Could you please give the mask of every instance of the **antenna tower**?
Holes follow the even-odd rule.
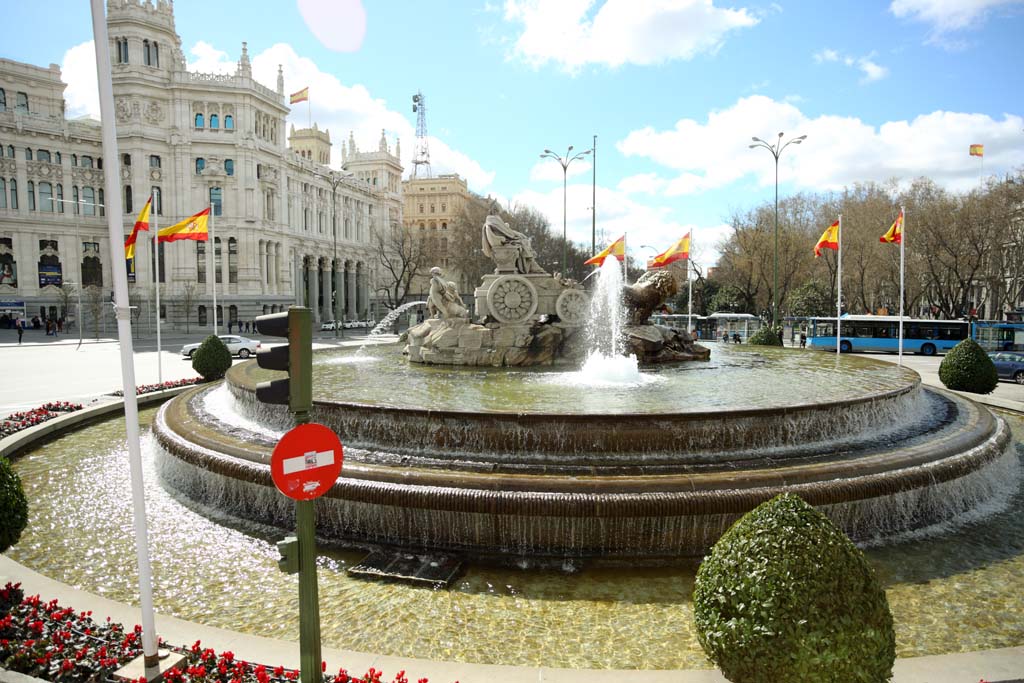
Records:
[[[417,114],[417,121],[416,144],[413,161],[413,167],[411,178],[428,178],[432,177],[426,125],[426,107],[425,98],[420,90],[412,98],[413,103],[412,108],[413,112]]]

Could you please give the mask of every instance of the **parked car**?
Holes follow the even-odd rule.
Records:
[[[336,328],[336,321],[328,321],[321,324],[321,331],[334,331]]]
[[[1010,352],[994,352],[989,354],[997,370],[998,376],[1003,379],[1011,379],[1020,384],[1024,384],[1024,353]]]
[[[236,355],[243,359],[247,358],[255,353],[262,346],[259,341],[233,335],[219,335],[219,339],[225,344],[233,356]],[[199,347],[201,343],[193,343],[185,345],[182,349],[181,354],[186,357],[191,358],[193,354]]]

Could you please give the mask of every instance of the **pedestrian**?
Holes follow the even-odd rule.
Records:
[[[57,328],[58,332],[63,332],[63,328],[64,320],[63,316],[57,319]]]
[[[737,344],[741,343],[741,338],[738,332],[734,332],[733,335],[733,344]]]
[[[805,331],[801,331],[800,336],[800,348],[806,348],[807,336]]]
[[[17,330],[18,340],[18,344],[21,345],[24,330],[23,325],[21,319],[15,319],[15,326]]]

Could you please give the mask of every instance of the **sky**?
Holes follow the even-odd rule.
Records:
[[[775,162],[769,150],[748,148],[754,135],[772,142],[807,135],[802,144],[785,147],[778,164],[778,194],[834,191],[861,181],[909,181],[923,175],[956,192],[976,188],[982,177],[1024,167],[1024,0],[783,0],[775,2],[732,0],[457,0],[430,3],[413,0],[247,0],[243,3],[178,0],[173,7],[183,50],[191,71],[233,73],[245,40],[256,80],[274,89],[279,64],[283,65],[286,94],[310,87],[310,102],[294,106],[288,122],[304,128],[310,116],[338,144],[352,133],[361,149],[376,149],[382,128],[391,142],[399,138],[407,176],[417,143],[412,94],[424,94],[432,172],[461,174],[473,190],[508,205],[528,204],[544,212],[557,232],[563,224],[563,168],[556,160],[539,158],[546,148],[560,155],[596,148],[596,175],[590,154],[572,162],[565,173],[567,237],[590,246],[594,184],[598,249],[623,234],[638,257],[648,257],[692,230],[695,261],[713,266],[732,214],[774,199]],[[62,68],[69,116],[99,116],[89,6],[84,0],[10,3],[0,57]],[[986,145],[982,159],[968,155],[970,144]],[[331,165],[340,167],[340,148],[334,148]]]

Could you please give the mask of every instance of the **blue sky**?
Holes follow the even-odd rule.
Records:
[[[1024,3],[1020,0],[944,0],[732,2],[713,0],[455,0],[448,2],[329,0],[249,0],[238,15],[239,4],[177,0],[174,15],[191,70],[232,72],[245,40],[257,79],[273,88],[279,63],[284,65],[287,93],[310,85],[312,116],[339,143],[352,130],[360,147],[375,147],[383,127],[390,139],[400,138],[407,170],[415,145],[411,95],[420,89],[426,95],[433,171],[462,173],[475,191],[540,208],[558,229],[562,222],[562,167],[539,159],[542,150],[588,149],[597,134],[597,231],[609,241],[628,231],[630,244],[663,248],[692,228],[697,261],[712,264],[732,210],[744,210],[773,197],[774,165],[768,151],[748,149],[751,136],[808,135],[805,144],[787,148],[780,163],[780,193],[839,189],[856,181],[929,176],[954,191],[970,188],[980,180],[980,160],[968,156],[968,144],[985,143],[984,173],[1000,173],[1024,165],[1024,81],[1019,72],[1024,60]],[[6,10],[9,27],[0,56],[41,65],[59,63],[70,86],[66,93],[71,114],[97,113],[88,2],[61,0],[55,4],[19,2]],[[576,161],[569,169],[568,216],[570,238],[590,243],[591,166]],[[306,104],[299,104],[288,119],[306,126]]]

